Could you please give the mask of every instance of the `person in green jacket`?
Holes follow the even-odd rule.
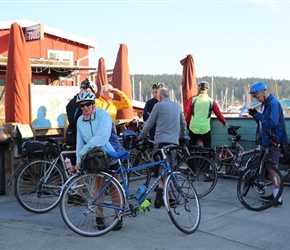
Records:
[[[219,108],[217,103],[213,99],[208,96],[209,86],[209,82],[203,81],[198,83],[198,95],[190,98],[186,105],[185,112],[184,110],[187,126],[189,130],[190,142],[188,142],[192,145],[196,145],[200,141],[204,147],[211,147],[211,126],[210,124],[212,111],[216,115],[217,119],[226,127],[226,121]]]

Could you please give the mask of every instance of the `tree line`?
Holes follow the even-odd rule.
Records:
[[[209,94],[213,93],[212,99],[213,98],[220,102],[226,98],[228,103],[232,102],[243,104],[244,102],[247,86],[251,86],[252,83],[259,81],[263,81],[267,86],[269,94],[270,93],[281,99],[286,99],[290,98],[290,80],[279,80],[263,78],[236,78],[232,77],[210,76],[204,76],[202,77],[196,77],[197,83],[201,81],[208,81],[212,89]],[[135,100],[145,101],[151,98],[151,90],[152,84],[158,82],[162,82],[168,88],[173,92],[177,102],[181,103],[181,91],[182,75],[174,74],[163,74],[159,75],[141,74],[137,74],[135,75],[131,75],[131,82],[132,86],[133,96]]]

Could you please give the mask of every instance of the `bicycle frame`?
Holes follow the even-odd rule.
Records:
[[[76,153],[76,151],[74,150],[71,151],[64,151],[60,152],[60,153],[57,157],[52,160],[52,164],[49,167],[45,172],[45,173],[41,179],[40,178],[40,183],[46,183],[47,179],[50,177],[52,172],[60,158],[62,165],[62,166],[64,170],[65,176],[66,174],[66,179],[69,179],[69,175],[68,175],[67,171],[65,171],[64,155]],[[49,185],[48,187],[50,187]],[[60,188],[61,190],[61,187]]]
[[[140,170],[148,167],[152,167],[159,164],[164,163],[166,167],[163,171],[154,182],[137,202],[138,206],[139,205],[145,200],[148,195],[154,188],[161,179],[168,173],[173,173],[171,169],[167,160],[167,157],[164,151],[165,149],[165,148],[159,149],[162,153],[163,159],[158,161],[153,162],[144,164],[138,166],[132,167],[128,169],[123,167],[119,159],[119,164],[120,164],[118,168],[115,172],[116,173],[112,174],[106,183],[99,192],[97,196],[94,199],[92,205],[96,205],[96,202],[100,196],[104,193],[105,190],[109,185],[112,179],[116,180],[115,176],[118,174],[121,174],[121,180],[122,180],[124,184],[124,188],[122,188],[125,195],[126,200],[130,200],[130,194],[128,188],[128,184],[126,183],[126,179],[124,173],[127,172],[131,171]],[[112,206],[106,206],[108,207],[119,210],[124,210],[124,208]],[[178,186],[178,182],[175,176],[173,175],[174,181]],[[101,206],[100,203],[99,206]]]
[[[220,152],[225,152],[230,156],[223,158],[222,159],[220,155],[218,155],[218,160],[219,164],[227,166],[231,166],[232,168],[237,169],[244,166],[241,165],[242,161],[245,156],[257,153],[261,150],[259,144],[258,146],[254,148],[249,150],[245,150],[243,146],[239,143],[236,137],[232,137],[234,138],[231,138],[232,145],[234,145],[234,147],[230,147],[229,145],[222,145],[216,146],[216,152],[220,150],[222,151]],[[248,165],[248,161],[245,165],[246,166]],[[238,152],[237,153],[236,155],[234,151]],[[248,140],[242,140],[245,141],[250,141]]]

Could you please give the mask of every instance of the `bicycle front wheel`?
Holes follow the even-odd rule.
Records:
[[[175,172],[167,177],[164,188],[164,199],[165,207],[174,225],[181,231],[185,233],[190,234],[196,231],[200,223],[201,215],[201,211],[199,199],[194,187],[187,177],[180,173]]]
[[[239,200],[243,206],[250,210],[257,211],[261,211],[266,209],[274,205],[280,197],[283,191],[284,184],[283,183],[283,178],[279,170],[275,167],[271,165],[267,166],[259,175],[260,163],[254,163],[244,170],[240,176],[238,181],[237,190],[237,195]],[[271,175],[268,173],[272,173],[272,177],[274,175],[275,182],[279,185],[278,192],[277,196],[271,200],[265,200],[265,196],[266,197],[270,196],[273,192],[273,184]]]
[[[52,166],[53,161],[44,159],[34,159],[25,164],[21,167],[15,178],[15,183],[14,185],[16,198],[19,204],[25,209],[30,212],[37,213],[45,213],[51,210],[57,206],[60,200],[60,196],[61,186],[65,183],[66,177],[62,170],[58,165]]]
[[[91,237],[103,235],[113,229],[121,217],[121,214],[123,210],[125,199],[123,190],[120,183],[115,179],[108,180],[112,177],[108,174],[103,172],[98,173],[89,173],[74,177],[65,187],[62,193],[60,208],[62,217],[66,225],[73,231],[78,234]],[[94,198],[98,195],[98,199]],[[105,184],[108,187],[104,188]]]
[[[187,157],[180,162],[176,168],[176,171],[183,173],[187,177],[190,182],[192,182],[197,193],[199,198],[203,197],[210,193],[213,190],[217,183],[218,176],[216,167],[214,163],[209,159],[203,156],[199,155],[192,155]]]

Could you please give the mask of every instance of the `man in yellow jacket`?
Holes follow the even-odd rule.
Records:
[[[116,121],[117,111],[132,107],[132,103],[130,99],[127,97],[125,93],[116,88],[113,88],[113,86],[109,84],[105,85],[104,84],[101,88],[100,96],[95,102],[95,107],[107,110],[111,117],[114,124],[115,127],[116,125]],[[121,100],[119,101],[112,99],[114,98],[114,94],[120,95],[119,96]]]

